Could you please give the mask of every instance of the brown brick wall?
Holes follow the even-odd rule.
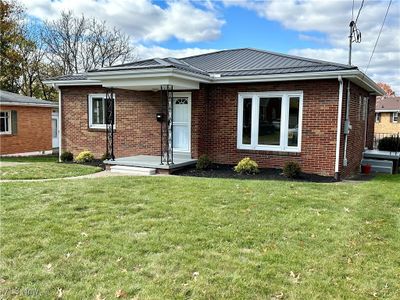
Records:
[[[158,92],[141,92],[119,89],[114,90],[116,102],[115,106],[116,112],[116,118],[114,140],[114,149],[116,157],[129,156],[138,154],[153,155],[158,155],[160,150],[160,126],[156,119],[156,113],[160,111],[160,96]],[[96,157],[100,158],[106,151],[106,135],[104,130],[94,129],[89,129],[88,114],[88,95],[95,93],[106,93],[104,88],[92,86],[86,87],[65,87],[61,89],[62,97],[62,151],[71,151],[76,155],[80,152],[86,150],[92,151]]]
[[[0,155],[21,153],[52,150],[52,108],[38,107],[10,106],[0,106],[0,110],[13,110],[17,111],[17,133],[14,135],[0,135]]]
[[[281,168],[286,161],[294,160],[299,162],[305,172],[309,172],[332,176],[334,175],[334,168],[336,139],[338,80],[319,80],[317,86],[315,81],[300,81],[245,84],[227,84],[213,85],[210,89],[208,110],[209,125],[208,138],[208,154],[216,163],[224,163],[235,164],[241,159],[248,156],[256,160],[261,167]],[[303,121],[301,153],[287,153],[245,150],[237,150],[237,106],[239,92],[253,92],[255,91],[303,91]]]
[[[248,156],[256,160],[261,167],[281,168],[286,161],[293,160],[298,161],[305,172],[333,176],[335,162],[338,94],[339,84],[337,80],[321,80],[317,81],[297,81],[268,83],[201,85],[200,90],[192,91],[192,155],[195,159],[202,154],[207,154],[215,163],[235,164],[244,157]],[[287,153],[246,150],[238,150],[236,145],[238,93],[256,91],[303,91],[303,120],[301,153]],[[143,92],[115,89],[116,101],[115,155],[118,157],[141,154],[159,155],[160,147],[160,127],[155,118],[155,114],[160,111],[160,92]],[[87,96],[91,93],[105,93],[104,88],[89,86],[87,87],[62,87],[62,126],[63,150],[72,151],[75,155],[84,150],[91,150],[98,158],[105,153],[105,131],[88,130]],[[351,114],[353,129],[349,137],[349,168],[341,169],[345,175],[358,166],[364,144],[364,126],[357,118],[359,94],[368,96],[364,90],[354,86],[352,99]],[[343,120],[345,112],[345,91],[344,89]],[[343,137],[342,139],[341,161],[343,158]],[[370,108],[375,104],[370,101]]]
[[[342,136],[341,147],[341,155],[340,166],[343,166],[341,171],[342,176],[345,177],[359,172],[360,164],[365,146],[368,144],[366,140],[365,127],[368,121],[362,118],[362,100],[360,105],[360,97],[369,97],[369,95],[366,91],[354,84],[351,84],[350,89],[350,109],[349,118],[352,128],[349,133],[347,147],[347,166],[343,167],[344,143],[344,135]],[[347,82],[345,80],[343,98],[343,114],[342,118],[344,123],[346,108]],[[371,102],[369,106],[369,113],[366,119],[371,118]],[[373,97],[371,101],[375,105]]]

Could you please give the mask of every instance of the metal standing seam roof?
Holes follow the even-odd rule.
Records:
[[[214,73],[222,77],[233,76],[267,75],[280,74],[335,71],[357,69],[357,67],[353,66],[295,56],[255,49],[249,48],[239,49],[225,50],[193,56],[181,58],[157,58],[149,59],[92,70],[87,73],[94,74],[97,72],[102,72],[124,70],[138,70],[168,68],[172,68],[186,71],[190,73],[212,77]],[[78,74],[76,75],[67,75],[50,79],[52,80],[83,80],[87,78],[85,74]]]
[[[43,106],[58,107],[58,104],[54,102],[43,100],[14,93],[13,93],[6,91],[0,90],[0,104],[7,103],[7,104],[24,105],[35,106],[35,105],[39,106]]]

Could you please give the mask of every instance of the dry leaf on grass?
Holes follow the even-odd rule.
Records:
[[[272,300],[274,300],[283,299],[284,295],[283,292],[279,292],[281,293],[278,293],[272,296],[271,299]]]
[[[103,298],[101,294],[102,293],[100,293],[96,295],[95,300],[104,300],[107,298]]]
[[[127,297],[127,293],[121,289],[119,290],[117,290],[115,294],[115,297],[118,298],[123,298]]]
[[[63,292],[62,288],[58,288],[57,293],[57,299],[61,299],[63,296]]]
[[[297,274],[297,275],[292,271],[290,271],[290,276],[292,280],[292,282],[297,284],[298,282],[299,284],[300,277],[300,273]]]

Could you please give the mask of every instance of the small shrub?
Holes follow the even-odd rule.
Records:
[[[398,136],[392,136],[388,137],[385,137],[379,140],[378,149],[382,151],[394,151],[392,152],[400,151],[400,137]]]
[[[92,162],[94,159],[94,155],[89,151],[82,151],[81,154],[80,152],[76,158],[76,162],[79,163],[83,163]]]
[[[71,152],[67,151],[66,151],[62,153],[60,157],[61,161],[64,162],[72,162],[73,160],[73,154]]]
[[[198,159],[196,165],[196,169],[201,170],[206,170],[210,168],[212,164],[212,162],[209,157],[206,154],[202,154]]]
[[[294,161],[288,161],[290,162],[286,162],[283,169],[283,173],[286,177],[291,178],[297,178],[300,176],[301,170],[300,164]]]
[[[238,173],[251,174],[255,174],[259,172],[258,165],[256,162],[248,157],[245,157],[247,158],[243,158],[234,168],[234,171]]]

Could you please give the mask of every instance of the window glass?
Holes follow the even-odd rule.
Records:
[[[105,124],[105,99],[101,98],[92,98],[92,123],[95,124]]]
[[[243,101],[243,117],[242,144],[251,144],[251,136],[252,108],[252,98],[244,98]]]
[[[299,108],[300,98],[298,97],[290,97],[289,100],[289,117],[288,138],[288,146],[293,146],[297,147],[298,145],[299,115]]]
[[[5,133],[10,131],[9,124],[9,113],[7,112],[0,112],[0,132]]]
[[[397,123],[398,121],[398,112],[393,112],[393,122]]]
[[[282,98],[260,98],[259,105],[259,119],[258,142],[259,145],[280,145],[281,127],[281,112]]]

